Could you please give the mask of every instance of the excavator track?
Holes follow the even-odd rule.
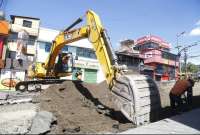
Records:
[[[41,85],[56,84],[62,83],[63,82],[68,80],[64,79],[40,79],[38,80],[22,81],[16,84],[15,89],[18,91],[24,92],[25,91],[34,91],[41,90]],[[33,90],[29,90],[29,85],[33,85],[37,87]]]
[[[114,100],[120,110],[125,116],[127,118],[131,121],[136,125],[138,126],[140,125],[144,125],[157,120],[157,117],[159,113],[160,107],[161,109],[160,97],[158,89],[156,83],[150,78],[146,76],[142,75],[124,75],[117,79],[115,84],[113,88],[112,87],[112,92],[114,96]]]

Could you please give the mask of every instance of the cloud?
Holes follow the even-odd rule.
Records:
[[[200,18],[196,23],[196,25],[200,25]]]
[[[199,58],[188,59],[188,62],[190,62],[196,65],[200,65],[200,58],[198,57]]]
[[[189,35],[192,36],[200,36],[200,27],[197,27],[191,30]],[[200,22],[199,21],[199,23],[200,23]]]

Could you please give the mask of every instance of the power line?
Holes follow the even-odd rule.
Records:
[[[187,58],[193,58],[200,57],[200,55],[196,55],[194,56],[190,56]]]

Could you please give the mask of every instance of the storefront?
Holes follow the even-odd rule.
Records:
[[[85,82],[92,83],[96,83],[97,81],[97,75],[99,68],[98,62],[87,61],[83,60],[77,60],[75,63],[75,67],[76,67],[74,71],[73,72],[72,79],[75,80],[76,80],[75,74],[76,72],[81,70],[82,72],[82,80]]]

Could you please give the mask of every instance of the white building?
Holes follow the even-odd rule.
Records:
[[[17,46],[17,41],[18,33],[23,30],[25,30],[29,35],[29,40],[27,46],[27,53],[29,60],[33,61],[33,56],[35,55],[36,47],[36,42],[39,32],[40,24],[40,20],[39,18],[27,17],[21,16],[11,15],[11,22],[10,29],[11,27],[11,32],[8,38],[8,44],[9,52],[6,54],[8,55],[7,57],[14,59],[16,54]]]
[[[11,27],[11,31],[12,33],[9,39],[8,43],[9,51],[9,56],[7,57],[14,58],[16,50],[16,39],[18,32],[22,29],[26,30],[29,34],[31,38],[30,43],[33,43],[29,45],[27,45],[27,52],[31,61],[35,60],[38,62],[45,62],[49,54],[52,42],[59,33],[59,32],[60,31],[51,29],[45,28],[39,26],[40,22],[41,21],[37,18],[18,16],[11,16],[12,22]],[[100,67],[100,65],[92,48],[93,48],[91,43],[86,39],[84,39],[79,41],[71,43],[65,46],[62,51],[65,51],[72,52],[72,54],[78,56],[78,60],[75,61],[75,69],[73,75],[67,78],[74,79],[74,73],[78,70],[82,70],[83,74],[83,78],[82,79],[86,82],[90,82],[94,83],[95,82],[99,83],[105,80],[104,74],[103,73]]]

